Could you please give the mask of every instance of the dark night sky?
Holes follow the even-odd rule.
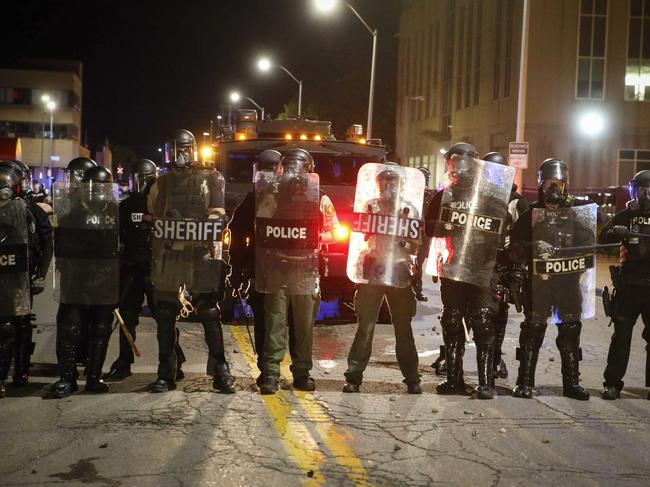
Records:
[[[132,146],[141,157],[159,144],[165,134],[178,127],[188,127],[197,131],[204,130],[232,88],[237,88],[276,115],[297,91],[297,85],[278,69],[264,75],[255,72],[255,59],[263,52],[304,80],[303,106],[318,96],[322,106],[337,103],[337,95],[327,92],[328,84],[358,71],[359,86],[349,90],[361,93],[360,113],[351,122],[365,122],[371,48],[371,37],[350,11],[342,6],[329,18],[316,14],[310,0],[250,0],[246,1],[190,0],[183,2],[142,0],[106,1],[19,0],[2,6],[3,28],[0,32],[2,67],[12,67],[21,58],[80,59],[84,64],[83,132],[87,132],[91,149],[106,136],[115,144]],[[375,104],[377,115],[389,119],[394,118],[397,37],[400,0],[351,0],[353,4],[370,25],[379,28],[378,72]],[[375,133],[391,141],[393,134]],[[328,113],[318,113],[326,120]],[[346,127],[336,127],[340,133]]]

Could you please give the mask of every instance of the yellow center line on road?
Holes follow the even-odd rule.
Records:
[[[326,481],[319,467],[327,460],[308,429],[307,425],[301,423],[292,418],[293,405],[288,393],[280,390],[276,395],[262,395],[265,406],[282,441],[284,447],[289,456],[297,465],[304,475],[302,479],[303,485],[314,487],[323,485]],[[249,367],[251,377],[255,378],[257,369],[255,357],[247,335],[240,326],[231,326],[230,328]]]
[[[371,486],[367,473],[361,461],[354,452],[348,442],[353,438],[352,434],[333,424],[326,410],[311,393],[294,390],[292,394],[306,413],[309,419],[338,464],[346,469],[348,477],[358,486]],[[252,377],[257,370],[256,363],[251,346],[247,337],[239,326],[230,326],[232,331],[250,367]],[[292,382],[288,357],[286,355],[280,367],[282,375],[288,382]],[[275,396],[261,396],[265,399],[282,396],[284,400],[289,400],[289,393],[280,390]],[[305,428],[304,434],[310,434]]]

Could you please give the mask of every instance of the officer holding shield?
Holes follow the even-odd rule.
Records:
[[[218,172],[199,167],[197,160],[197,145],[193,134],[186,130],[178,130],[165,146],[166,159],[171,169],[152,184],[147,201],[148,210],[154,226],[152,242],[152,280],[154,288],[159,355],[158,378],[152,386],[152,392],[165,392],[176,388],[177,369],[179,358],[176,351],[177,337],[176,321],[195,311],[203,326],[209,355],[206,373],[213,376],[213,387],[223,393],[236,393],[233,380],[225,354],[218,302],[223,296],[227,265],[222,259],[222,241],[225,224],[224,179]]]
[[[493,372],[495,329],[494,323],[497,306],[492,290],[492,280],[496,259],[496,255],[507,212],[507,203],[514,175],[514,169],[479,160],[476,149],[468,143],[457,143],[445,155],[449,184],[434,197],[426,215],[426,231],[432,240],[426,272],[441,278],[441,295],[443,306],[441,321],[445,348],[447,380],[436,386],[437,392],[443,394],[464,394],[463,359],[468,328],[472,330],[476,344],[479,385],[474,389],[478,399],[492,399],[494,395],[494,379]]]
[[[581,320],[594,315],[595,287],[595,240],[596,210],[595,205],[574,206],[573,198],[568,192],[569,169],[563,161],[556,159],[547,159],[539,166],[538,173],[539,200],[531,205],[529,210],[519,217],[512,228],[509,255],[513,263],[512,280],[523,288],[525,318],[521,325],[517,358],[520,362],[514,397],[531,398],[533,394],[536,365],[549,319],[559,327],[556,342],[561,357],[563,389],[564,396],[579,400],[589,400],[589,394],[579,383],[579,362],[582,357],[580,345]]]
[[[293,316],[295,339],[295,353],[292,359],[293,388],[310,392],[315,389],[315,382],[311,377],[313,328],[320,303],[319,270],[319,243],[334,243],[334,229],[339,224],[331,200],[326,196],[319,193],[318,176],[314,171],[314,161],[310,153],[302,149],[291,149],[282,159],[277,184],[265,184],[265,190],[255,195],[258,199],[256,214],[255,287],[258,292],[265,294],[265,320],[266,328],[263,373],[260,389],[262,394],[273,394],[277,392],[280,373],[280,364],[286,352],[286,335],[289,311]]]
[[[348,277],[358,285],[354,300],[358,326],[353,343],[348,355],[348,367],[345,373],[346,381],[342,392],[359,392],[365,369],[371,356],[374,331],[380,308],[385,297],[388,303],[395,331],[397,360],[409,393],[421,394],[418,356],[410,323],[416,311],[416,300],[412,285],[417,266],[417,256],[421,232],[421,211],[424,194],[424,179],[421,172],[413,168],[404,168],[392,163],[386,164],[367,163],[359,170],[354,209],[356,221],[351,237],[348,259]]]
[[[57,316],[57,355],[60,371],[60,379],[52,387],[52,397],[63,398],[76,392],[78,375],[76,365],[81,347],[88,350],[85,391],[92,393],[108,393],[108,387],[100,378],[112,329],[113,311],[118,298],[118,273],[119,227],[118,190],[108,169],[97,166],[85,171],[81,183],[72,181],[54,184],[53,199],[55,218],[55,250],[59,305]],[[87,330],[87,344],[83,342],[82,330]]]
[[[31,305],[30,284],[30,266],[39,253],[34,218],[23,200],[17,197],[22,191],[20,174],[13,166],[0,163],[0,399],[5,396],[5,382],[13,359],[15,359],[15,371],[24,370],[25,375],[29,364],[29,352],[24,359],[17,352],[23,341],[24,328],[25,324],[31,328],[29,317]],[[28,342],[31,346],[31,332]],[[23,385],[19,375],[19,385]],[[26,369],[23,360],[27,360]],[[14,383],[18,382],[14,376]]]

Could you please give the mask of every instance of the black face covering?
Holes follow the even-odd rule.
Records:
[[[544,198],[546,203],[551,204],[561,204],[566,198],[563,187],[559,184],[554,182],[544,189]]]

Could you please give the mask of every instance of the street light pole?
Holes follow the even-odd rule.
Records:
[[[300,80],[295,76],[285,67],[281,65],[275,65],[281,69],[288,75],[297,83],[299,87],[298,106],[298,114],[297,112],[298,117],[300,117],[302,113],[301,109],[302,105],[302,94],[303,82]]]
[[[54,142],[53,131],[53,113],[56,107],[56,103],[50,99],[46,104],[47,109],[50,111],[50,152],[48,178],[50,182],[50,189],[52,185],[52,158],[54,154],[53,146]]]
[[[527,80],[528,44],[529,19],[530,15],[529,4],[529,0],[524,0],[523,5],[522,33],[521,40],[520,65],[519,73],[518,100],[516,131],[516,142],[525,142],[525,124],[526,102]],[[522,169],[517,169],[515,175],[515,183],[519,188],[523,187],[522,182],[523,178]]]
[[[373,38],[373,43],[371,65],[371,70],[369,94],[368,114],[367,123],[367,129],[366,138],[368,139],[372,138],[372,126],[374,102],[375,68],[376,70],[376,59],[377,41],[378,33],[377,29],[372,29],[351,4],[345,1],[346,6],[349,8],[362,24],[366,28]]]
[[[247,96],[244,96],[244,98],[250,102],[252,104],[258,109],[261,111],[261,119],[264,120],[265,109],[262,107],[251,98]]]

